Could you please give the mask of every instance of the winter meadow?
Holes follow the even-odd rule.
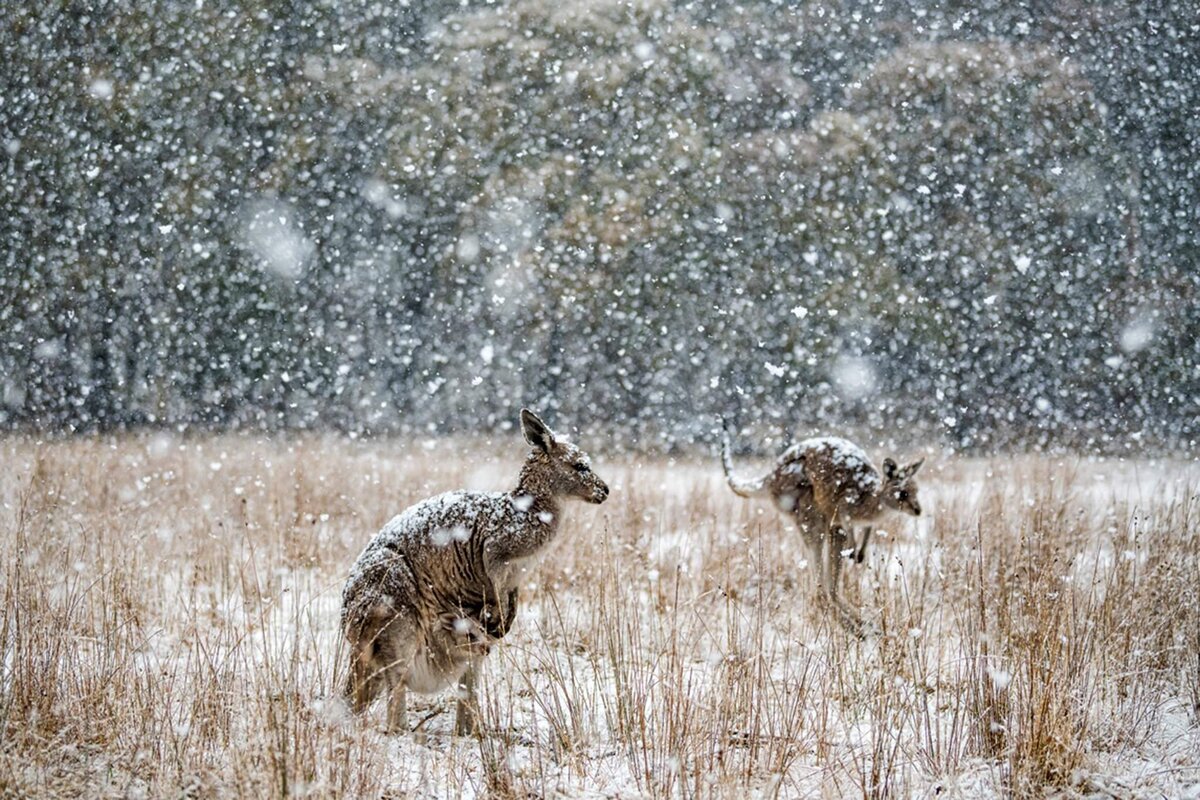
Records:
[[[1200,798],[1200,8],[1194,3],[588,0],[0,3],[0,797],[711,798]]]

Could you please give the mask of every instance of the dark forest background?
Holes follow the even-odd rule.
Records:
[[[552,420],[642,448],[706,442],[718,414],[764,431],[848,428],[973,450],[1058,445],[1090,450],[1195,449],[1200,427],[1200,8],[1186,3],[830,2],[470,2],[0,3],[0,427],[61,431],[240,428],[436,434],[504,428],[525,403]]]

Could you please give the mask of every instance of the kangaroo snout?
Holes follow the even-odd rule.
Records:
[[[587,500],[594,504],[599,504],[604,502],[609,496],[609,489],[607,485],[601,482],[598,486],[594,487],[592,494]]]

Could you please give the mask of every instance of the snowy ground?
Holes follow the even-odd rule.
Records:
[[[202,796],[585,797],[1038,796],[1200,797],[1200,603],[1199,474],[1191,464],[1021,457],[967,461],[933,453],[922,475],[922,519],[891,520],[862,567],[849,566],[845,593],[883,632],[863,643],[851,639],[815,609],[801,537],[765,503],[738,499],[725,488],[717,461],[682,463],[597,455],[595,469],[614,489],[606,505],[572,507],[559,541],[527,588],[515,628],[487,661],[481,688],[488,737],[478,741],[452,737],[452,697],[418,698],[409,716],[420,732],[399,738],[382,732],[382,708],[354,720],[335,694],[346,662],[337,628],[340,585],[359,550],[386,518],[418,498],[449,488],[508,488],[523,452],[515,440],[481,448],[469,442],[355,443],[339,440],[149,439],[2,444],[3,672],[0,684],[0,795]]]

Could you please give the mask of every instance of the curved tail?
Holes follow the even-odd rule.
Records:
[[[725,423],[722,441],[722,463],[727,483],[734,493],[743,497],[752,497],[765,494],[766,476],[755,480],[745,480],[735,477],[731,452],[732,448],[728,425]]]
[[[381,638],[396,613],[382,604],[376,604],[366,609],[354,609],[353,617],[346,612],[350,610],[343,606],[343,631],[350,645],[349,669],[343,694],[355,713],[363,712],[387,685],[385,674],[388,659],[382,656],[387,642]]]

